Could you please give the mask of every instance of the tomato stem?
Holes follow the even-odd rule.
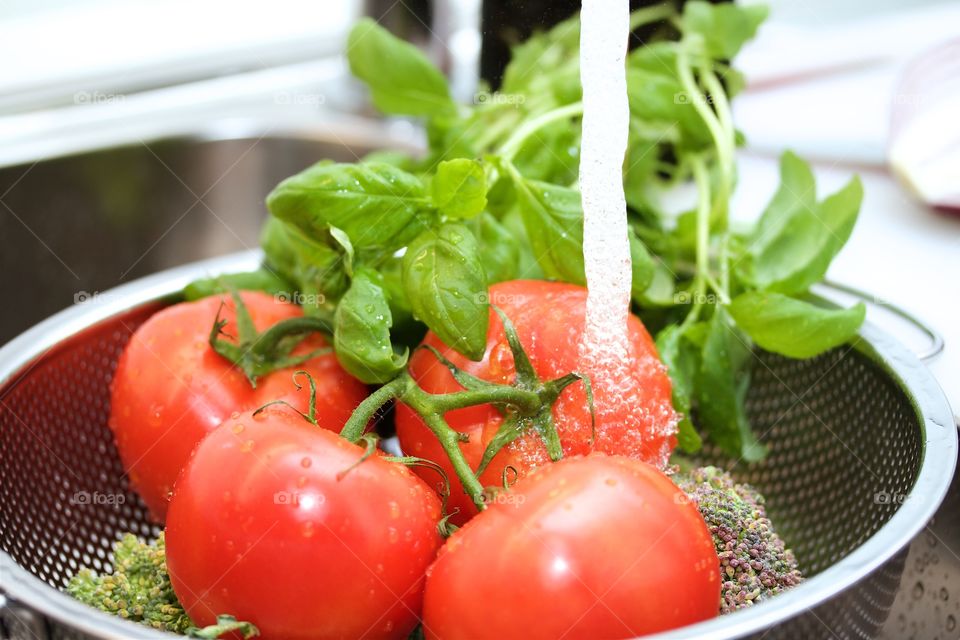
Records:
[[[404,373],[375,391],[359,404],[345,424],[340,433],[341,437],[351,442],[356,443],[362,438],[367,426],[381,407],[402,394],[405,387],[413,382],[406,373]]]
[[[512,322],[499,308],[492,307],[500,318],[514,359],[515,381],[511,384],[496,384],[476,377],[459,368],[433,347],[426,347],[451,373],[464,390],[443,394],[433,394],[422,389],[407,370],[374,392],[358,406],[341,431],[341,436],[352,442],[358,442],[370,421],[379,409],[392,400],[400,401],[417,413],[439,442],[466,492],[479,510],[486,508],[485,490],[478,478],[499,451],[530,428],[541,437],[551,461],[562,459],[563,448],[553,420],[552,407],[564,389],[577,381],[583,381],[592,419],[594,415],[593,399],[589,379],[579,373],[571,373],[556,379],[541,381],[521,344]],[[493,405],[506,416],[494,438],[487,444],[477,470],[472,469],[459,445],[468,440],[465,435],[450,427],[445,418],[447,412],[477,405]]]
[[[228,321],[221,319],[222,303],[210,332],[209,343],[214,351],[241,369],[254,388],[259,377],[279,369],[297,366],[311,359],[330,352],[329,348],[317,349],[304,354],[292,355],[292,351],[313,332],[331,333],[330,323],[315,317],[304,316],[282,320],[261,333],[256,331],[249,313],[239,293],[235,290],[230,293],[236,309],[236,323],[239,334],[234,341],[222,340],[223,330]]]

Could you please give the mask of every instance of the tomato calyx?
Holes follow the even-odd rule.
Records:
[[[438,440],[468,495],[479,510],[485,510],[489,500],[489,493],[478,478],[500,450],[531,429],[540,436],[552,461],[560,460],[564,455],[553,417],[553,406],[564,389],[578,381],[584,384],[593,427],[595,433],[595,417],[591,384],[587,376],[574,371],[553,380],[541,381],[521,344],[514,326],[504,312],[493,305],[502,322],[506,338],[514,360],[515,378],[511,384],[492,383],[462,370],[431,346],[425,346],[451,373],[464,390],[443,394],[434,394],[423,390],[407,370],[372,394],[358,406],[341,431],[341,436],[355,443],[362,437],[364,427],[376,412],[390,401],[399,400],[416,412]],[[485,404],[493,405],[503,416],[504,420],[487,446],[477,470],[472,470],[458,444],[467,441],[467,436],[450,427],[444,416],[448,411]]]
[[[228,322],[221,317],[226,303],[222,302],[209,335],[209,344],[214,351],[241,369],[249,381],[252,387],[256,387],[258,378],[277,370],[297,366],[311,359],[331,352],[330,348],[326,347],[293,356],[292,351],[313,332],[333,333],[329,323],[316,317],[304,316],[289,318],[281,321],[262,332],[258,332],[245,304],[236,290],[232,290],[230,294],[236,308],[237,336],[230,336],[223,331]]]

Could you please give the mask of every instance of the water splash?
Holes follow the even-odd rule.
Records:
[[[622,168],[627,144],[629,117],[625,71],[625,60],[629,31],[629,0],[583,0],[581,16],[581,78],[584,108],[579,179],[584,213],[584,259],[588,290],[585,324],[581,353],[593,370],[612,371],[623,370],[628,354],[627,321],[629,309],[631,278],[631,263],[627,230],[626,206],[622,181]]]

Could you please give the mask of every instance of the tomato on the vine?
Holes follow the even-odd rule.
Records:
[[[565,455],[595,452],[623,455],[663,466],[674,446],[677,417],[671,402],[671,383],[650,336],[638,318],[628,316],[629,355],[618,375],[617,385],[599,384],[593,387],[596,427],[594,435],[584,385],[577,384],[567,387],[554,405],[553,416]],[[610,364],[592,367],[581,359],[580,344],[584,323],[587,289],[576,285],[537,281],[513,281],[496,284],[489,289],[490,303],[500,308],[511,321],[537,374],[545,380],[576,372],[601,380],[611,377]],[[442,464],[452,481],[450,505],[460,511],[452,520],[461,524],[477,511],[475,506],[462,490],[442,448],[420,417],[400,402],[396,411],[397,434],[404,452]],[[474,363],[441,342],[431,331],[424,340],[461,369],[484,380],[499,383],[512,383],[515,363],[500,318],[491,309],[486,351],[482,359]],[[446,414],[447,423],[469,439],[459,445],[472,469],[478,468],[484,451],[504,419],[500,412],[489,404],[453,410]],[[497,454],[480,478],[484,485],[502,485],[505,471],[512,469],[522,474],[549,461],[545,446],[536,432],[528,431]],[[441,394],[463,390],[448,369],[429,350],[421,349],[411,359],[410,374],[426,392]]]
[[[713,540],[697,508],[673,482],[654,467],[634,459],[593,454],[545,465],[494,498],[490,506],[449,538],[428,573],[424,602],[424,628],[427,639],[476,640],[524,637],[530,640],[576,640],[582,638],[630,638],[698,622],[718,615],[721,580]]]
[[[166,523],[167,564],[173,589],[191,619],[200,626],[214,623],[217,615],[227,613],[256,625],[264,638],[289,640],[327,638],[406,638],[420,618],[425,572],[442,541],[437,526],[442,514],[439,497],[409,469],[378,455],[365,456],[364,448],[311,424],[288,406],[273,405],[258,413],[247,412],[230,419],[203,440],[177,481]]]
[[[318,387],[317,418],[321,426],[338,431],[367,393],[367,387],[344,372],[332,353],[316,356],[294,367],[280,369],[259,377],[255,389],[241,369],[214,351],[209,342],[211,329],[218,316],[227,323],[221,328],[225,336],[237,336],[236,309],[231,296],[216,296],[175,305],[157,312],[135,331],[119,360],[112,384],[110,425],[132,486],[138,492],[155,518],[162,522],[174,483],[191,452],[204,436],[234,412],[256,408],[271,400],[285,399],[303,411],[307,409],[307,392],[298,392],[289,380],[296,369],[308,371]],[[257,331],[265,330],[281,321],[303,316],[299,307],[280,301],[267,293],[245,292],[239,294]],[[310,353],[327,345],[319,334],[311,334],[293,349],[293,355]]]

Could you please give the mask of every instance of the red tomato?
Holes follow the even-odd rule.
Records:
[[[273,406],[254,417],[249,412],[228,420],[201,442],[176,484],[166,523],[167,564],[175,594],[198,627],[214,623],[217,614],[228,613],[258,626],[264,640],[379,638],[406,638],[419,621],[425,573],[442,541],[436,527],[441,514],[439,498],[409,469],[375,455],[351,469],[362,457],[364,449],[309,423],[287,407]]]
[[[566,389],[555,404],[553,414],[564,452],[567,456],[592,452],[624,455],[663,466],[674,446],[677,418],[671,403],[671,382],[650,337],[640,320],[631,315],[629,321],[630,355],[616,386],[593,384],[597,438],[591,446],[589,411],[583,386],[575,383]],[[502,309],[513,324],[535,370],[542,379],[552,379],[575,371],[589,375],[595,380],[607,379],[612,371],[593,368],[580,361],[579,347],[584,321],[587,289],[576,285],[538,281],[508,281],[490,287],[490,302]],[[400,445],[406,453],[431,460],[443,466],[452,481],[450,506],[461,510],[452,520],[461,524],[477,511],[460,485],[437,440],[413,411],[400,403],[395,414]],[[499,317],[491,310],[486,352],[482,360],[474,363],[442,343],[431,331],[423,340],[467,372],[491,382],[508,383],[514,379],[514,362]],[[499,412],[487,404],[448,412],[446,420],[453,429],[469,435],[469,442],[460,445],[469,464],[476,470],[485,448],[503,421]],[[499,453],[481,477],[483,485],[502,485],[503,470],[509,465],[522,474],[550,460],[539,436],[531,430]],[[411,359],[410,372],[424,390],[433,393],[449,393],[463,389],[428,350],[420,350]],[[430,470],[417,471],[429,481]]]
[[[228,323],[223,331],[236,336],[234,304],[229,296],[215,296],[194,302],[178,304],[156,313],[134,333],[119,360],[112,386],[110,426],[114,433],[119,451],[133,488],[139,493],[155,518],[162,522],[173,485],[189,454],[202,438],[233,413],[256,408],[271,400],[283,398],[306,412],[308,402],[307,388],[299,392],[290,382],[294,369],[279,370],[260,378],[255,390],[240,370],[215,352],[207,341],[223,298],[226,304],[221,315]],[[367,393],[366,386],[345,373],[332,354],[313,358],[296,368],[308,371],[317,385],[317,419],[323,427],[338,431]],[[303,315],[298,307],[277,301],[271,294],[245,291],[241,296],[257,329],[261,331],[284,319]],[[295,354],[306,353],[326,345],[322,337],[314,334],[297,347]]]
[[[719,563],[711,536],[696,507],[665,475],[646,463],[627,458],[590,455],[547,465],[519,482],[447,541],[428,573],[424,602],[424,627],[427,638],[483,640],[521,637],[531,640],[558,640],[630,638],[698,622],[718,615],[720,591]]]

